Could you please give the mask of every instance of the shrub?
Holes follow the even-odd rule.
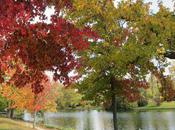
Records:
[[[154,98],[154,100],[156,104],[156,106],[160,106],[162,101],[161,100],[160,98]]]
[[[0,112],[5,111],[5,110],[8,106],[8,101],[0,95]]]
[[[143,107],[147,105],[148,105],[148,101],[144,98],[142,98],[137,102],[138,106],[139,107]]]

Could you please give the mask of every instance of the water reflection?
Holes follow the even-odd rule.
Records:
[[[113,113],[100,111],[100,112],[93,110],[93,111],[73,112],[67,112],[49,113],[45,113],[44,116],[44,121],[46,125],[51,126],[58,127],[71,128],[75,130],[113,130],[112,115],[112,114]],[[175,111],[164,111],[160,112],[156,111],[151,111],[147,112],[136,112],[118,113],[118,124],[119,130],[175,130]]]
[[[130,113],[120,113],[119,116],[119,120],[120,130],[175,130],[175,123],[174,125],[175,117],[175,111],[161,112],[151,111],[149,112],[137,112],[139,113],[134,112]]]
[[[72,112],[66,113],[68,112],[49,113],[45,113],[44,118],[45,116],[45,124],[50,126],[72,128],[76,130],[112,130],[112,114],[108,112],[103,112],[93,111],[87,112],[89,111],[85,111],[83,112]]]

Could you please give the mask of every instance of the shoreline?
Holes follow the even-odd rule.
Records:
[[[173,110],[175,110],[175,107],[142,107],[138,108],[133,108],[132,112],[133,111],[157,111],[155,110],[160,111]]]
[[[19,127],[20,129],[21,130],[26,129],[29,130],[27,129],[32,130],[61,130],[57,128],[48,128],[44,126],[40,125],[39,125],[34,128],[33,129],[33,124],[29,122],[26,122],[22,120],[11,119],[4,117],[0,117],[0,122],[4,123],[5,125],[4,124],[4,129],[9,130],[11,130],[11,128],[8,129],[8,124],[12,124],[12,127]]]

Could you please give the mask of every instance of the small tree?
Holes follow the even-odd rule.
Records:
[[[56,104],[57,102],[57,109],[60,110],[73,109],[81,105],[82,97],[83,96],[76,91],[78,89],[72,88],[70,85],[68,88],[63,85],[62,85],[58,83],[54,83],[53,86],[56,86],[54,85],[58,86],[58,94]]]
[[[36,123],[36,116],[37,112],[41,110],[46,111],[56,111],[56,105],[57,93],[58,91],[56,86],[51,87],[51,85],[43,82],[43,86],[45,86],[44,90],[40,93],[39,94],[35,94],[29,86],[25,86],[25,87],[19,89],[14,86],[8,86],[4,85],[1,90],[1,92],[2,96],[6,98],[7,100],[11,102],[9,108],[23,110],[27,110],[31,112],[34,116],[33,127],[35,127]]]

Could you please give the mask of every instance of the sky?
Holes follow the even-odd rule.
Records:
[[[152,10],[154,11],[152,12],[157,12],[159,8],[158,9],[158,4],[160,0],[145,0],[145,4],[146,3],[152,2],[151,9]],[[170,9],[172,11],[173,11],[175,0],[173,3],[173,0],[161,0],[163,3],[163,5]]]
[[[152,3],[150,7],[151,11],[154,13],[158,12],[159,8],[158,7],[158,3],[161,1],[162,2],[164,6],[168,8],[172,11],[174,10],[175,0],[145,0],[145,3],[147,3],[151,2]],[[170,66],[171,68],[174,64],[175,66],[175,60],[173,60],[167,59],[167,61],[169,64],[169,66],[165,68],[165,75],[169,75],[173,72],[170,72],[169,68],[170,70]]]
[[[153,11],[155,13],[159,10],[158,5],[159,2],[162,1],[164,6],[165,6],[171,10],[172,11],[174,7],[175,0],[144,0],[145,3],[147,3],[151,2],[152,3],[150,8],[152,12]],[[116,2],[120,2],[122,0],[115,0]],[[173,3],[173,1],[174,1],[174,2]]]
[[[152,12],[156,13],[159,9],[158,7],[158,3],[160,0],[151,0],[145,0],[145,3],[152,2],[152,4],[150,8],[151,8]],[[174,9],[175,0],[161,0],[161,1],[163,2],[163,5],[170,9],[172,12]],[[170,72],[169,68],[173,66],[174,64],[175,66],[175,60],[173,60],[167,59],[167,60],[169,64],[169,66],[165,68],[165,74],[168,75],[172,73],[173,72]]]

